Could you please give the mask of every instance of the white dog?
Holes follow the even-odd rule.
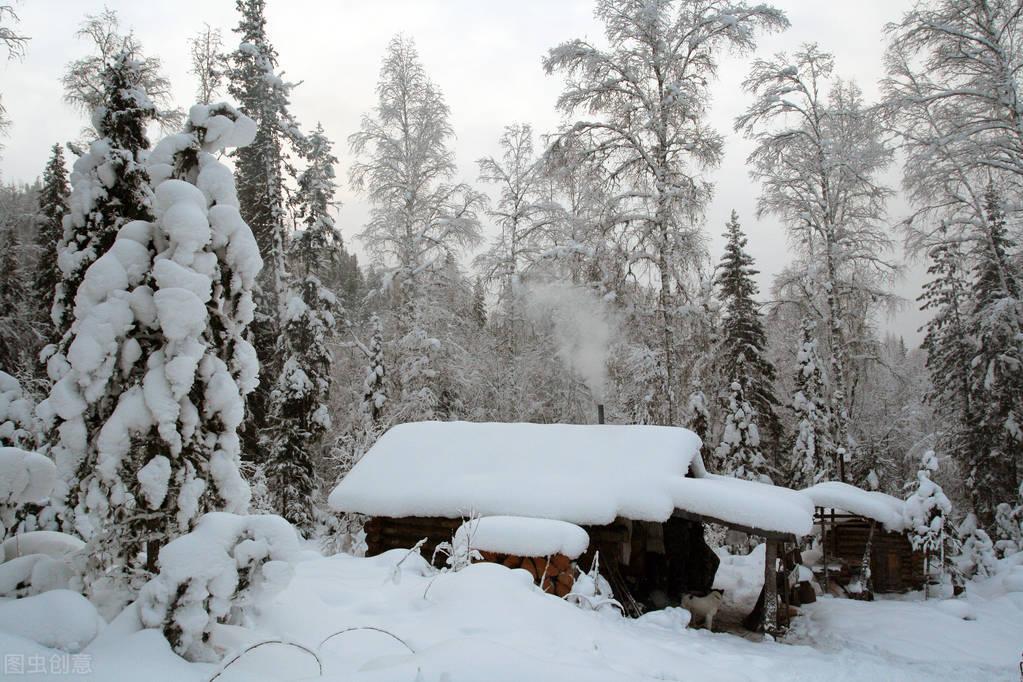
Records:
[[[723,595],[723,591],[719,589],[712,589],[708,594],[701,596],[690,594],[683,595],[681,599],[681,605],[689,611],[692,615],[692,619],[691,623],[695,623],[702,619],[706,628],[713,631],[713,620],[720,607]]]

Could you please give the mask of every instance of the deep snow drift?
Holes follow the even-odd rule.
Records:
[[[200,682],[210,679],[238,651],[264,640],[285,641],[301,645],[267,644],[241,657],[218,678],[223,682],[281,682],[293,680],[463,682],[537,680],[619,681],[624,680],[1016,680],[1023,633],[1023,592],[1007,592],[1023,566],[1005,566],[1002,576],[970,585],[964,599],[920,601],[919,595],[870,603],[826,598],[804,608],[783,642],[755,642],[730,633],[683,628],[688,619],[680,609],[666,609],[633,621],[607,612],[585,611],[534,587],[525,571],[478,563],[459,572],[437,573],[416,555],[398,550],[371,559],[342,555],[326,558],[307,548],[294,559],[295,577],[285,590],[260,602],[248,627],[215,626],[213,642],[227,653],[224,664],[187,663],[173,654],[158,630],[142,630],[135,608],[128,608],[73,659],[90,674],[51,674],[49,679],[86,679],[105,682]],[[34,642],[37,634],[49,644],[95,636],[95,623],[89,603],[68,604],[68,632],[62,632],[50,609],[29,609],[30,600],[0,604],[0,651],[27,661],[67,661],[80,642],[62,652]],[[747,557],[725,557],[717,581],[748,609],[760,587],[762,549]],[[62,600],[64,593],[55,593],[49,600]]]

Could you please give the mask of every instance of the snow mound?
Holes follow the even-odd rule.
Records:
[[[46,593],[0,604],[0,631],[28,639],[43,646],[73,653],[79,652],[99,634],[105,623],[95,608],[86,598],[75,592],[67,590],[55,590]]]
[[[55,558],[60,558],[81,550],[85,544],[81,539],[69,534],[53,531],[33,531],[12,536],[3,542],[0,552],[0,560],[9,561],[15,558],[36,554],[40,554]]]
[[[12,447],[2,447],[0,451],[0,504],[14,505],[41,501],[49,495],[55,483],[57,469],[51,460],[39,454]]]
[[[955,617],[965,620],[975,620],[976,616],[975,609],[966,601],[962,599],[946,599],[937,603],[937,607],[946,613]]]
[[[58,589],[67,589],[74,574],[69,560],[62,557],[55,558],[42,554],[29,554],[24,556],[17,557],[0,564],[0,596],[10,598],[21,598]]]
[[[560,553],[574,559],[585,552],[589,543],[589,537],[585,530],[574,524],[558,520],[503,516],[492,516],[469,520],[456,531],[454,545],[459,546],[467,543],[471,549],[529,557],[542,557]]]
[[[905,531],[904,502],[892,496],[880,492],[863,490],[851,485],[835,481],[829,481],[816,484],[799,492],[811,500],[813,506],[837,509],[875,520],[881,523],[886,530],[897,532]]]
[[[610,524],[618,515],[637,520],[664,522],[672,513],[676,502],[672,484],[684,477],[701,444],[696,434],[682,428],[650,426],[474,423],[462,422],[423,422],[398,425],[388,431],[329,495],[329,505],[337,511],[356,512],[374,516],[436,516],[456,518],[474,513],[483,516],[520,516],[556,519],[578,524]]]

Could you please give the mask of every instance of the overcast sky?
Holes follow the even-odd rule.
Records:
[[[346,188],[348,158],[346,138],[358,129],[360,116],[373,106],[380,61],[389,40],[398,31],[414,37],[428,73],[444,93],[451,109],[457,159],[464,180],[476,181],[476,158],[498,153],[496,142],[505,124],[530,122],[539,133],[554,130],[561,119],[553,107],[562,82],[543,73],[540,56],[559,42],[577,37],[602,38],[601,26],[592,18],[592,0],[268,0],[268,30],[288,79],[303,82],[293,95],[293,111],[307,130],[320,121],[337,146],[341,179],[339,224],[346,239],[361,253],[355,237],[367,215],[367,205]],[[63,103],[59,79],[68,62],[91,48],[73,35],[83,16],[106,6],[119,12],[123,26],[133,28],[148,54],[161,57],[181,107],[193,102],[195,83],[190,73],[187,39],[207,24],[222,29],[227,47],[234,47],[237,17],[232,0],[25,0],[15,5],[21,18],[20,31],[31,37],[24,60],[9,62],[0,67],[0,89],[12,123],[0,167],[4,181],[30,181],[40,174],[52,144],[76,138],[85,120]],[[836,55],[836,73],[859,82],[868,101],[875,101],[882,72],[883,26],[910,8],[911,0],[864,0],[836,3],[813,0],[778,0],[775,4],[785,10],[793,26],[787,32],[761,39],[759,54],[789,51],[810,40]],[[784,231],[774,219],[756,220],[753,214],[758,187],[748,179],[744,161],[752,147],[732,131],[732,122],[750,100],[741,88],[750,58],[725,58],[715,88],[711,121],[727,137],[723,165],[712,176],[718,187],[706,223],[715,262],[720,256],[723,226],[731,209],[738,210],[760,270],[763,296],[769,289],[770,278],[790,260]],[[911,303],[894,318],[881,321],[884,328],[903,335],[913,346],[921,339],[916,329],[925,321],[913,302],[919,292],[923,267],[913,264],[895,290]],[[899,197],[888,206],[892,224],[907,211]],[[886,176],[894,187],[899,183],[897,167]]]

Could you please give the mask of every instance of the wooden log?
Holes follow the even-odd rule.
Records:
[[[522,564],[522,558],[510,555],[503,561],[503,565],[509,568],[519,568]]]
[[[552,563],[561,572],[570,570],[572,562],[565,554],[555,554],[552,558]]]

